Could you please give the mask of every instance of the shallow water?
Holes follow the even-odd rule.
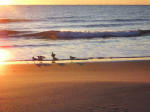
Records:
[[[87,59],[83,59],[67,60],[59,60],[55,61],[49,60],[38,61],[34,61],[26,60],[27,61],[22,60],[14,61],[10,61],[0,62],[0,65],[4,66],[2,65],[22,64],[35,64],[41,66],[47,66],[53,64],[59,64],[60,66],[64,66],[64,64],[78,64],[82,66],[83,65],[87,63],[94,63],[105,62],[103,63],[112,62],[124,62],[133,61],[131,62],[136,61],[149,61],[150,59],[150,57],[134,57],[130,58],[126,57],[118,58],[119,57],[115,58],[99,58]]]

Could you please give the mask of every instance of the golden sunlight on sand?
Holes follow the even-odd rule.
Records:
[[[136,60],[129,61],[94,62],[90,62],[86,63],[82,62],[65,63],[39,63],[35,62],[34,64],[0,64],[0,82],[1,80],[0,89],[0,112],[150,112],[149,103],[150,105],[150,100],[145,99],[149,99],[150,91],[150,60]]]

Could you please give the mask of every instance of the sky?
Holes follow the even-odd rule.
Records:
[[[37,5],[41,4],[50,5],[115,5],[113,4],[120,5],[150,5],[150,0],[0,0],[0,4],[3,5],[9,5],[14,4],[23,5],[27,4],[25,5],[34,5],[32,4]]]

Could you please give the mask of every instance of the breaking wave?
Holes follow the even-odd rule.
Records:
[[[83,32],[67,31],[54,31],[50,30],[52,31],[46,31],[37,33],[29,34],[22,35],[25,37],[37,37],[41,38],[56,39],[62,39],[66,40],[75,39],[84,39],[99,38],[115,37],[134,37],[139,36],[150,35],[150,30],[141,30],[125,31],[102,31],[88,32],[90,31]]]
[[[23,38],[29,37],[34,38],[53,39],[59,39],[57,40],[61,39],[63,40],[80,39],[84,39],[101,38],[118,37],[134,37],[141,36],[150,35],[150,30],[136,30],[120,31],[94,31],[96,32],[84,31],[85,32],[81,31],[54,31],[54,30],[39,32],[35,33],[35,32],[20,31],[6,30],[0,30],[0,36],[7,37],[13,37],[17,38],[20,37],[18,38],[25,37]]]

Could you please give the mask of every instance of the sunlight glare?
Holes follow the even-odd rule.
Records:
[[[6,61],[9,57],[9,53],[7,51],[0,49],[0,61]]]
[[[10,0],[0,0],[0,5],[9,5],[10,4]]]

